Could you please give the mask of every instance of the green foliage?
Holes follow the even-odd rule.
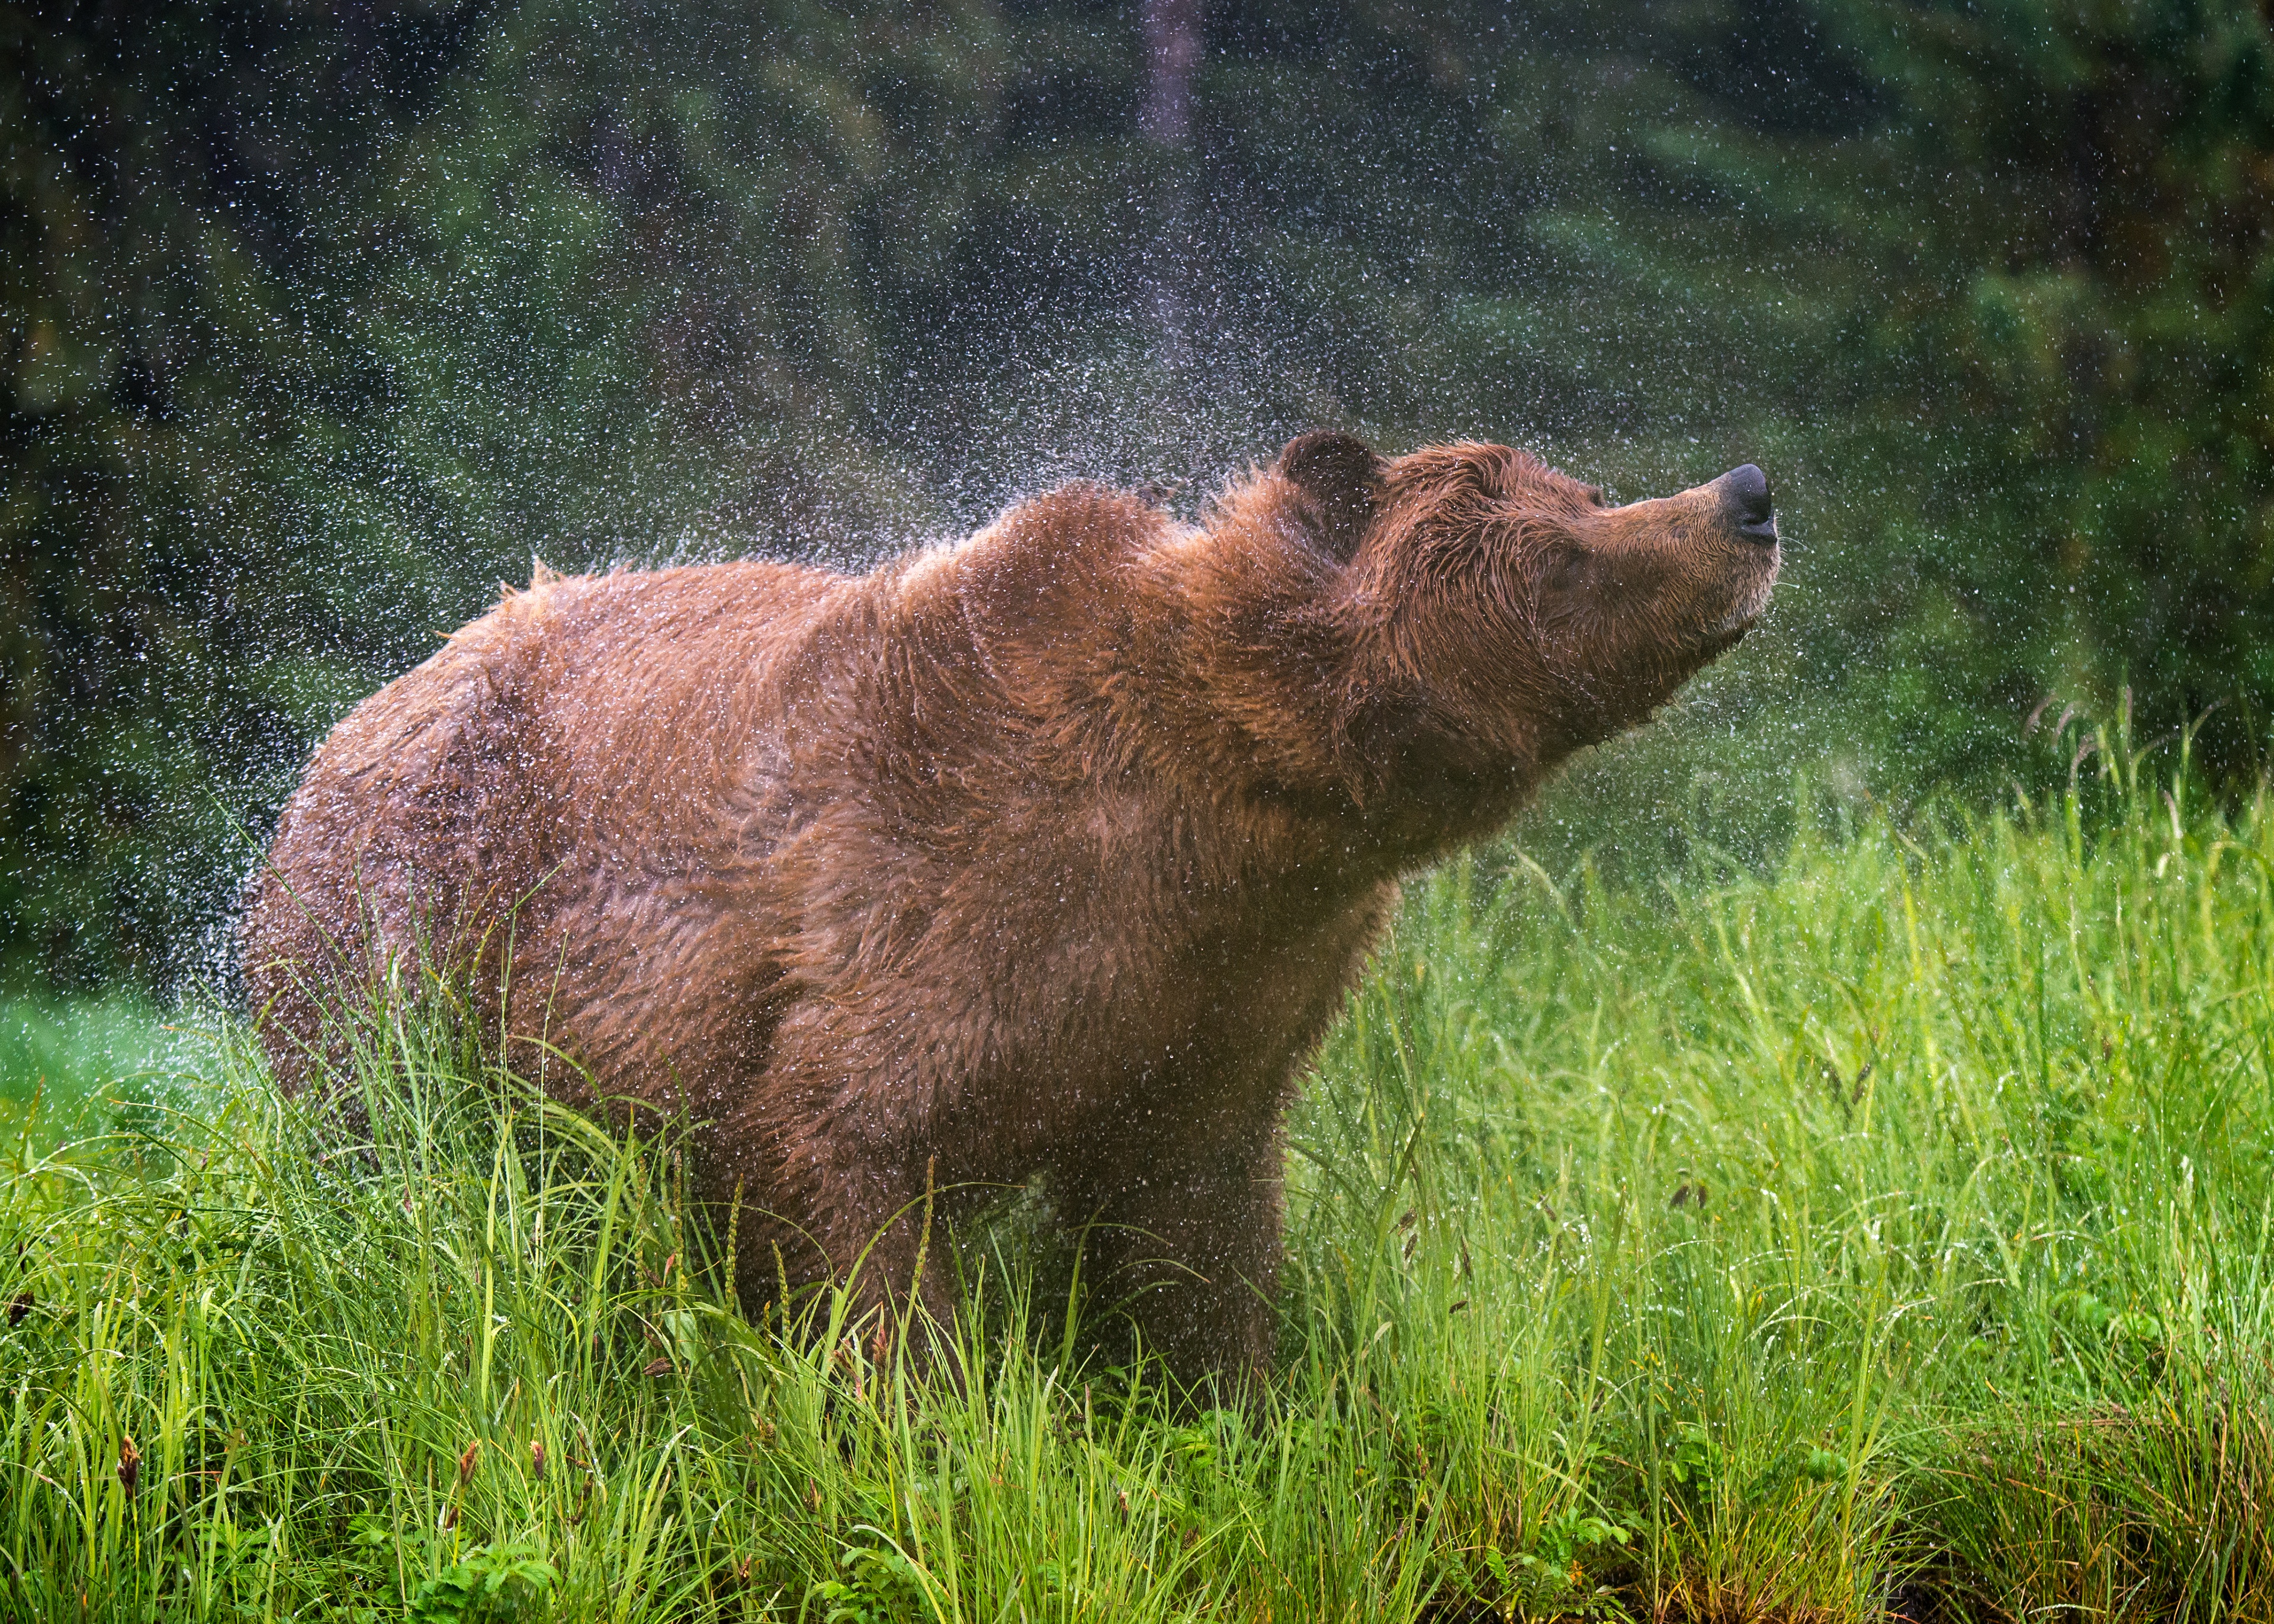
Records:
[[[930,1605],[924,1575],[916,1564],[897,1548],[886,1546],[856,1545],[847,1548],[839,1559],[844,1578],[817,1581],[809,1590],[808,1599],[824,1608],[823,1624],[900,1624],[900,1620],[935,1619],[940,1615]],[[1037,1575],[1053,1587],[1060,1574],[1058,1563],[1043,1563]]]
[[[533,1540],[495,1542],[478,1546],[420,1583],[409,1601],[408,1624],[475,1624],[478,1621],[544,1616],[544,1599],[559,1580],[557,1569],[541,1555],[541,1546]]]
[[[1534,1547],[1509,1558],[1490,1546],[1480,1553],[1485,1570],[1499,1598],[1503,1616],[1554,1617],[1569,1614],[1628,1617],[1625,1608],[1609,1586],[1588,1584],[1585,1559],[1607,1547],[1626,1547],[1639,1528],[1607,1521],[1570,1506],[1539,1530]]]
[[[45,1148],[60,1138],[99,1134],[158,1106],[174,1089],[176,1066],[202,1053],[205,1046],[189,1033],[167,1022],[137,997],[120,996],[107,999],[0,1001],[0,1137],[27,1139]]]

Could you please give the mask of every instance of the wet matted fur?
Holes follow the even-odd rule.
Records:
[[[1283,1119],[1298,1071],[1342,1005],[1396,902],[1397,876],[1499,828],[1562,756],[1638,721],[1743,634],[1765,606],[1780,560],[1758,470],[1624,508],[1517,450],[1465,442],[1386,461],[1348,435],[1315,433],[1224,493],[1196,528],[1128,493],[1078,484],[1023,503],[969,539],[855,576],[765,561],[533,581],[356,710],[320,748],[283,817],[243,925],[248,985],[281,1078],[297,1086],[319,1071],[323,989],[372,986],[379,957],[420,949],[465,963],[507,1033],[567,1049],[602,1091],[690,1114],[698,1193],[721,1202],[739,1189],[745,1303],[773,1295],[777,1251],[794,1282],[863,1266],[874,1295],[910,1281],[926,1188],[1019,1181],[1047,1169],[1066,1213],[1094,1217],[1091,1266],[1135,1288],[1147,1335],[1182,1371],[1252,1369],[1267,1357],[1279,1228]]]

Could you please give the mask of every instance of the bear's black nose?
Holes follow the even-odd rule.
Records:
[[[1766,474],[1757,465],[1747,463],[1730,470],[1715,481],[1722,507],[1740,534],[1751,539],[1772,544],[1777,541],[1770,486]]]

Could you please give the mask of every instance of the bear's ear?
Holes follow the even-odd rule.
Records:
[[[1306,496],[1316,509],[1321,540],[1332,555],[1345,563],[1354,554],[1375,514],[1384,461],[1355,436],[1335,431],[1312,431],[1291,440],[1278,458],[1277,472]]]

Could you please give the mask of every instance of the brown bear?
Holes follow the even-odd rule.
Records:
[[[762,561],[532,581],[357,709],[321,746],[285,811],[243,926],[251,1001],[286,1086],[321,1069],[328,992],[372,989],[387,957],[418,949],[471,968],[508,1041],[557,1045],[584,1068],[571,1101],[634,1098],[689,1114],[698,1194],[739,1208],[743,1301],[854,1269],[872,1302],[919,1275],[935,1312],[942,1271],[916,1261],[927,1193],[1050,1177],[1059,1211],[1094,1225],[1090,1261],[1133,1289],[1145,1336],[1182,1372],[1254,1370],[1267,1357],[1280,1220],[1283,1117],[1301,1066],[1344,1004],[1410,872],[1500,828],[1562,757],[1640,721],[1754,624],[1781,561],[1766,478],[1750,463],[1681,494],[1622,506],[1516,449],[1461,442],[1386,460],[1349,435],[1314,432],[1220,497],[1197,528],[1129,493],[1080,484],[1020,503],[973,537],[855,576]]]

